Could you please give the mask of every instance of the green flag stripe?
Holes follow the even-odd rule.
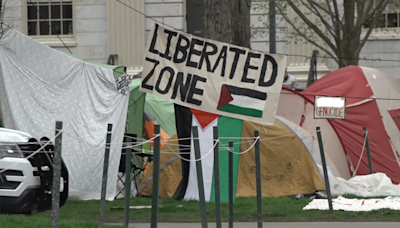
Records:
[[[227,105],[222,106],[219,110],[231,113],[234,113],[248,116],[259,117],[261,118],[263,113],[262,111],[254,109],[247,108],[241,107],[235,105],[229,104],[225,104]]]
[[[221,202],[228,202],[229,198],[229,169],[228,159],[229,153],[225,148],[228,147],[228,141],[232,140],[234,144],[234,151],[239,153],[240,149],[240,139],[242,132],[242,120],[223,116],[218,117],[218,131],[219,137],[233,137],[237,139],[221,139],[220,140],[220,147],[219,145],[220,157],[219,165],[220,173],[220,188]],[[234,185],[233,183],[234,188],[233,190],[234,196],[236,195],[237,177],[238,173],[239,155],[234,153],[233,160],[233,164],[234,170],[233,177]],[[213,176],[213,178],[210,199],[211,202],[215,202],[215,180]],[[226,147],[221,146],[223,145]]]

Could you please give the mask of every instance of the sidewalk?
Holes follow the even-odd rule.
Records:
[[[263,228],[400,228],[400,222],[263,222]],[[202,228],[201,223],[158,223],[156,228]],[[233,225],[234,228],[257,228],[258,223],[250,222],[234,222]],[[150,228],[152,224],[148,223],[132,223],[128,225],[131,228]],[[208,223],[208,228],[216,228],[216,223]],[[228,228],[229,224],[225,221],[222,225],[223,228]],[[115,224],[115,223],[111,225],[124,225],[122,224]]]

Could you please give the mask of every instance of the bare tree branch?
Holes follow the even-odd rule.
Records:
[[[368,20],[372,17],[379,17],[386,6],[388,2],[388,0],[380,0],[377,5],[373,8],[371,13],[368,12],[372,10],[371,9],[370,7],[369,11],[364,11],[364,14],[360,20],[359,23],[356,24],[354,29],[358,30],[361,29],[362,29],[362,27],[365,23]],[[376,21],[372,24],[374,25],[376,22]],[[373,27],[375,26],[370,26]]]
[[[323,11],[325,13],[330,16],[333,16],[333,12],[329,9],[331,8],[326,8],[324,7],[320,4],[319,3],[312,0],[307,0],[311,6],[312,5],[314,7],[315,11],[319,13],[319,10]]]
[[[365,35],[361,41],[360,44],[356,50],[359,52],[360,52],[362,48],[365,44],[374,28],[374,26],[370,26],[367,31]],[[380,9],[382,10],[379,10],[375,11],[375,15],[372,16],[372,24],[376,24],[376,23],[378,19],[381,15],[383,7],[384,8],[385,8],[388,2],[388,0],[384,0],[384,1],[380,3],[385,5],[384,6],[382,5]]]
[[[334,36],[334,29],[330,23],[324,18],[327,16],[321,14],[318,10],[319,9],[324,9],[323,12],[327,12],[322,6],[318,4],[311,0],[308,0],[309,3],[311,7],[309,8],[311,12],[313,12],[321,21],[324,25],[328,32],[333,36]]]
[[[288,3],[291,7],[296,13],[303,21],[306,25],[310,27],[310,29],[316,33],[332,50],[335,50],[335,46],[334,45],[328,37],[326,37],[324,33],[311,21],[304,15],[298,7],[294,4],[292,0],[288,0]],[[295,28],[297,26],[291,25],[297,30],[299,29]],[[288,22],[290,21],[289,18],[285,17],[289,20],[286,21]],[[305,38],[307,37],[302,37]]]
[[[364,24],[366,19],[367,21],[370,15],[367,13],[366,15],[366,12],[370,12],[373,5],[374,1],[366,1],[360,0],[363,2],[359,2],[361,1],[359,0],[356,1],[357,5],[357,12],[356,25],[360,24]]]
[[[342,33],[341,33],[343,26],[342,22],[340,21],[339,12],[338,6],[336,1],[333,1],[334,16],[332,18],[332,22],[335,29],[335,34],[333,37],[333,38],[335,41],[337,49],[336,54],[337,52],[338,56],[343,56],[343,51],[341,39],[342,39]],[[330,9],[331,5],[331,4],[329,0],[326,0],[326,3],[329,7]]]
[[[330,50],[323,46],[311,39],[305,34],[297,28],[293,22],[287,17],[287,15],[281,7],[277,7],[278,11],[279,11],[290,26],[292,26],[295,31],[307,41],[311,43],[325,52],[331,57],[335,60],[335,62],[339,63],[337,57],[337,53],[332,53],[331,50]],[[332,49],[333,51],[336,49]]]
[[[325,16],[321,15],[320,13],[313,4],[313,1],[307,0],[308,2],[308,4],[302,0],[300,1],[303,6],[307,8],[310,12],[318,17],[324,25],[328,32],[332,35],[333,35],[333,29],[330,24],[326,21]],[[305,12],[302,13],[305,14]]]
[[[327,11],[329,12],[328,14],[332,23],[333,29],[334,27],[335,33],[338,29],[336,28],[340,25],[337,24],[341,21],[336,20],[335,14],[332,10],[331,5],[329,1],[330,0],[325,0],[325,3],[327,7]]]
[[[337,34],[338,34],[341,39],[341,35],[343,35],[339,32],[342,31],[343,27],[343,24],[341,20],[340,19],[340,15],[338,6],[336,1],[334,1],[336,0],[332,1],[334,7],[335,15],[336,20],[338,27],[339,30]]]
[[[360,52],[382,16],[382,14],[390,0],[289,0],[275,0],[276,5],[283,18],[292,29],[288,34],[288,38],[292,37],[296,39],[300,37],[305,41],[314,45],[324,51],[337,62],[340,68],[349,65],[358,65],[359,57]],[[294,11],[293,15],[287,15],[288,6]],[[369,28],[363,28],[366,23],[368,23]],[[365,32],[363,37],[361,39],[361,32]]]

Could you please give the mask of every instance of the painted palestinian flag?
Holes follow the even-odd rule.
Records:
[[[234,151],[240,151],[240,139],[242,132],[242,120],[209,113],[184,107],[179,105],[175,105],[175,113],[178,137],[180,146],[181,156],[192,161],[189,162],[182,160],[182,179],[173,197],[177,199],[198,199],[198,192],[197,175],[193,143],[193,139],[191,129],[192,126],[198,126],[199,140],[201,150],[202,164],[202,168],[204,183],[205,197],[206,201],[215,202],[214,183],[214,157],[212,152],[205,156],[210,150],[213,150],[213,127],[218,125],[218,132],[220,140],[220,144],[219,148],[220,154],[220,159],[219,163],[220,171],[221,202],[228,202],[228,189],[229,185],[228,180],[228,166],[229,168],[228,159],[229,153],[227,149],[229,140],[234,141]],[[236,191],[237,175],[239,159],[239,155],[234,154],[233,166],[234,168],[234,194]]]
[[[263,112],[267,98],[267,94],[263,92],[257,91],[250,89],[233,86],[225,84],[221,86],[221,91],[217,109],[221,111],[243,115],[262,118]]]

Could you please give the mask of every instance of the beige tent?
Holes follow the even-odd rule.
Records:
[[[262,193],[264,197],[276,197],[312,193],[318,190],[325,190],[322,173],[318,171],[317,165],[321,163],[318,142],[307,132],[297,125],[281,117],[277,117],[273,126],[258,124],[246,121],[242,122],[242,139],[240,143],[240,151],[245,151],[251,148],[248,152],[239,155],[239,161],[237,165],[236,192],[236,197],[249,197],[256,196],[255,150],[253,144],[254,130],[258,130],[260,137],[260,148],[262,184]],[[179,147],[175,135],[163,148],[161,153],[160,176],[160,192],[159,196],[165,198],[172,198],[182,183],[182,163],[180,158],[177,154],[179,153]],[[152,191],[153,165],[145,175],[139,188],[139,194],[143,196],[152,196]],[[326,155],[328,169],[335,176],[341,176],[327,155]],[[204,189],[211,192],[206,199],[208,201],[214,201],[213,189]],[[226,153],[224,147],[220,146],[220,154]],[[221,198],[224,199],[223,195],[228,195],[228,192],[221,191]],[[224,179],[221,179],[221,186],[228,181]],[[186,188],[186,195],[191,193],[188,192],[190,188]],[[205,179],[204,182],[212,182],[214,181]]]

